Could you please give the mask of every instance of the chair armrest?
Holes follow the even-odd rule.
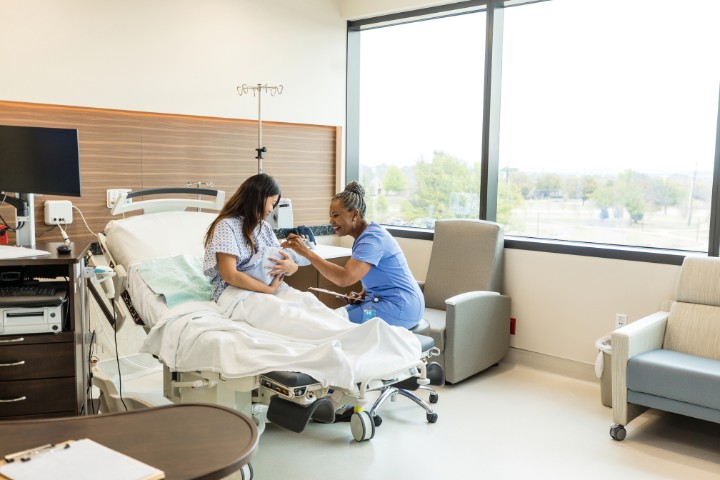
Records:
[[[422,293],[423,291],[424,293],[425,282],[426,281],[417,281],[417,283]]]
[[[660,311],[640,319],[612,332],[611,336],[612,352],[611,362],[612,368],[612,392],[613,420],[616,424],[625,425],[631,420],[644,411],[644,408],[627,405],[627,364],[629,359],[642,353],[662,348],[669,312]]]
[[[446,376],[449,382],[455,383],[496,363],[505,356],[509,348],[510,336],[510,297],[491,291],[473,291],[456,295],[446,300],[445,355]]]

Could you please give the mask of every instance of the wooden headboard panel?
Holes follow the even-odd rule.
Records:
[[[35,196],[36,236],[37,240],[62,240],[58,228],[45,225],[43,205],[46,200],[68,199],[82,212],[92,232],[100,232],[112,217],[106,205],[106,189],[125,188],[133,189],[186,186],[187,182],[214,182],[214,188],[225,190],[227,199],[232,195],[243,180],[257,172],[257,121],[37,104],[0,101],[0,124],[79,129],[82,197]],[[292,199],[295,225],[315,225],[328,223],[328,203],[340,186],[341,127],[281,123],[263,121],[263,144],[268,149],[263,162],[263,172],[274,176],[281,188],[283,197]],[[73,223],[66,229],[72,241],[95,241],[77,211],[73,208]],[[0,214],[14,227],[15,209],[2,204]],[[16,241],[11,233],[10,244]]]

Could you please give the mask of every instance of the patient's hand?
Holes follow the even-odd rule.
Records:
[[[283,275],[276,275],[273,279],[269,286],[268,287],[270,291],[266,292],[272,294],[276,293],[283,281]]]
[[[280,259],[269,257],[268,259],[275,262],[276,265],[265,267],[270,270],[269,273],[274,276],[291,275],[298,270],[298,265],[294,261],[291,256],[286,253],[282,251],[277,252],[284,258]]]

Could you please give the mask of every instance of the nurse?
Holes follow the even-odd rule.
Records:
[[[308,259],[320,274],[338,286],[349,286],[361,280],[363,291],[352,295],[356,298],[345,307],[351,321],[355,323],[362,323],[364,310],[374,308],[374,315],[390,324],[410,329],[416,326],[422,317],[424,310],[424,299],[417,283],[409,269],[406,259],[397,242],[386,229],[374,222],[369,222],[365,219],[366,207],[363,188],[358,182],[351,182],[346,186],[344,191],[335,195],[332,199],[329,213],[330,223],[338,236],[350,236],[355,239],[351,257],[343,267],[323,259],[307,247],[301,238],[291,233],[283,245]]]

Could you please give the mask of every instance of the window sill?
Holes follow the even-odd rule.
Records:
[[[586,243],[521,237],[505,236],[505,248],[571,255],[584,256],[642,262],[672,265],[681,265],[686,256],[706,256],[705,252],[675,250]],[[394,237],[426,240],[433,241],[433,231],[429,229],[402,227],[383,225]]]

